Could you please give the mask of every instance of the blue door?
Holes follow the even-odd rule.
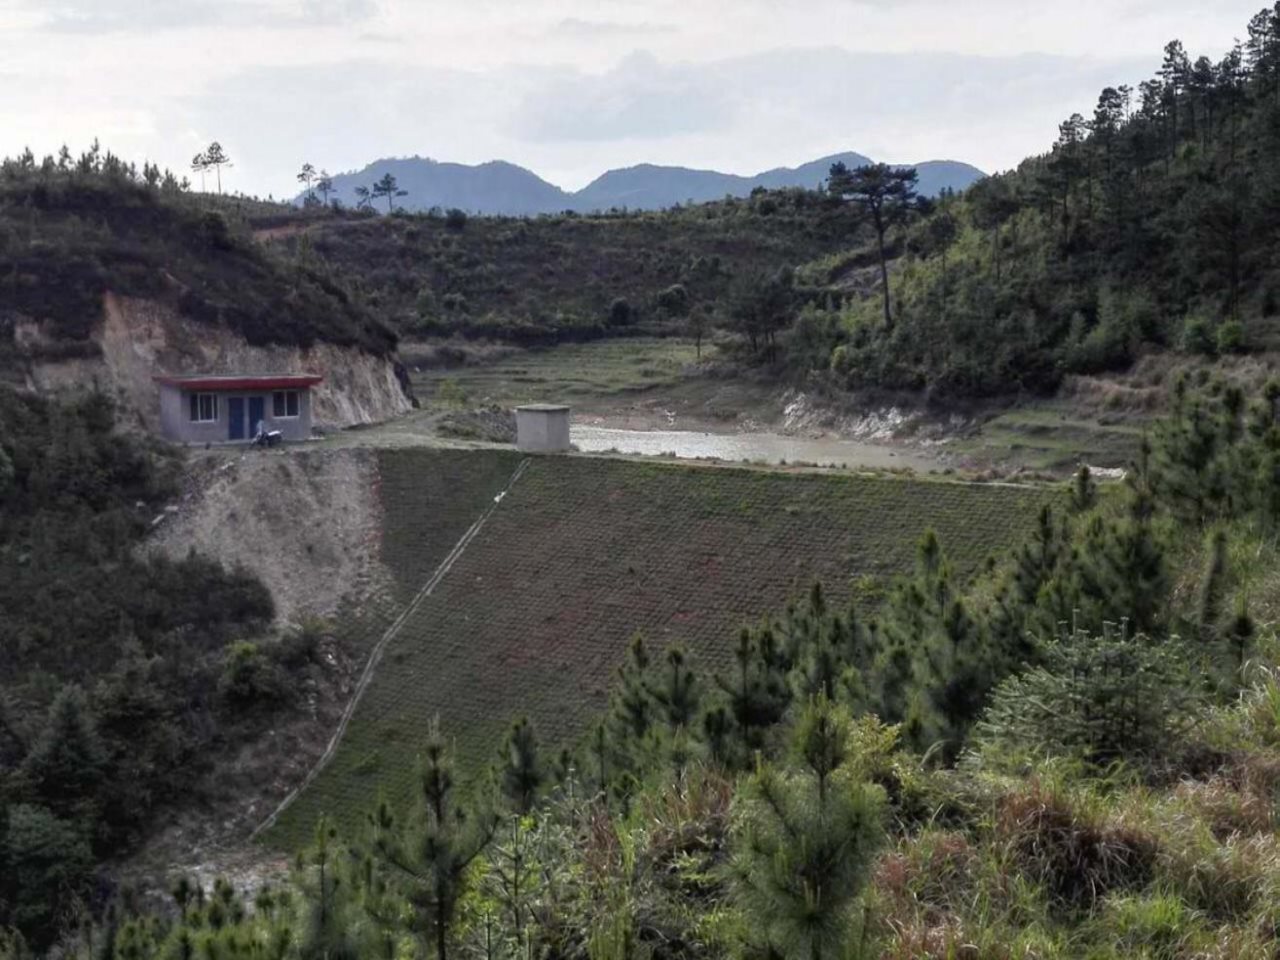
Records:
[[[249,397],[248,406],[249,415],[248,418],[248,431],[250,436],[256,436],[259,430],[259,426],[264,419],[265,413],[265,398],[261,396]]]
[[[229,434],[228,439],[233,441],[246,439],[244,397],[232,397],[227,400]]]

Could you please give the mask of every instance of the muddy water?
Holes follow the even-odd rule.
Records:
[[[770,433],[744,433],[724,434],[687,431],[653,431],[616,429],[575,424],[572,429],[572,442],[580,450],[586,452],[616,451],[633,454],[665,454],[683,458],[715,458],[728,461],[762,461],[775,464],[783,462],[873,468],[909,468],[923,472],[939,466],[937,461],[914,451],[848,440],[799,438]]]

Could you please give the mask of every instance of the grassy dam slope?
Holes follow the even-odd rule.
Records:
[[[1017,542],[1053,491],[874,476],[831,475],[571,457],[534,458],[445,576],[392,638],[332,761],[266,835],[268,843],[289,847],[307,842],[322,812],[351,828],[382,792],[399,804],[409,796],[417,748],[432,717],[438,714],[465,768],[476,768],[491,757],[508,722],[527,713],[548,745],[573,741],[606,703],[608,686],[632,635],[639,630],[656,647],[678,640],[688,645],[702,668],[727,669],[739,626],[774,611],[817,578],[833,596],[910,571],[917,537],[927,527],[934,528],[959,574],[970,575],[987,556]],[[352,617],[352,625],[373,635],[386,629],[470,525],[505,486],[520,461],[508,452],[402,449],[379,451],[384,531],[381,556],[397,578],[395,601]]]

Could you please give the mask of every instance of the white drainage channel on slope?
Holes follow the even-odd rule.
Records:
[[[275,824],[278,818],[317,777],[332,759],[362,697],[373,678],[377,666],[386,647],[398,634],[406,622],[430,595],[451,569],[526,469],[530,461],[527,457],[520,462],[505,486],[459,540],[429,579],[387,629],[371,651],[353,694],[326,749],[300,784],[286,796],[266,820],[253,831],[250,838],[255,838]]]

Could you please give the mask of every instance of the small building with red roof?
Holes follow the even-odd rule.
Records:
[[[155,376],[160,396],[160,422],[163,435],[172,441],[187,444],[249,443],[260,434],[276,434],[285,441],[306,440],[311,436],[311,389],[322,381],[322,376],[307,374],[282,374],[278,375],[209,375]]]

